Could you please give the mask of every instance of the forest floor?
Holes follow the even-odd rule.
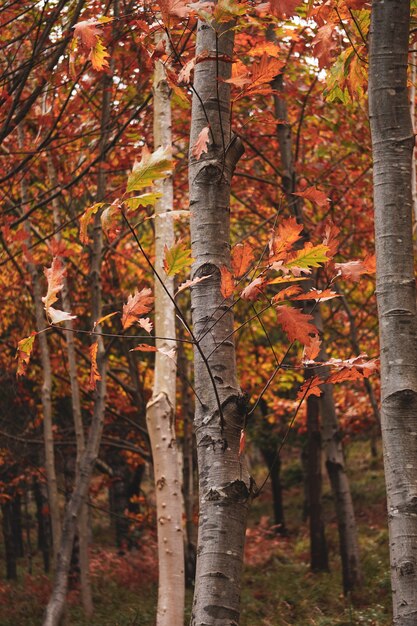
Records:
[[[241,626],[388,626],[391,622],[390,590],[384,483],[381,458],[371,459],[369,442],[355,442],[346,446],[347,462],[357,516],[364,580],[362,587],[352,598],[343,598],[336,521],[328,481],[324,483],[325,520],[330,562],[330,573],[310,573],[308,526],[302,522],[303,494],[301,468],[295,452],[290,449],[284,451],[282,472],[285,511],[288,536],[281,538],[270,531],[271,502],[268,489],[254,502],[251,510],[246,552],[247,560],[243,582]],[[92,573],[95,609],[94,618],[86,620],[77,605],[78,591],[71,592],[67,619],[68,626],[155,626],[156,585],[155,542],[148,536],[139,550],[120,557],[104,536],[92,553]],[[40,563],[34,558],[32,575],[27,574],[28,560],[21,559],[18,583],[5,583],[2,569],[4,560],[0,552],[0,626],[40,626],[51,583],[41,572]],[[187,619],[189,616],[192,594],[191,590],[187,594]],[[261,485],[264,469],[256,471],[257,483]],[[102,537],[103,529],[98,529],[97,542]]]

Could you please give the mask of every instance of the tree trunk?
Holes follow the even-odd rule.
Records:
[[[15,542],[15,538],[13,524],[13,500],[7,500],[1,505],[2,517],[2,525],[3,529],[4,545],[6,569],[6,578],[10,580],[17,580],[17,547]]]
[[[197,26],[196,56],[203,55],[202,62],[195,66],[190,145],[194,146],[203,128],[210,126],[209,150],[198,161],[191,150],[189,172],[192,254],[195,260],[191,277],[209,277],[191,288],[193,331],[198,343],[195,347],[195,388],[199,399],[196,403],[195,422],[199,475],[199,528],[196,581],[191,622],[192,626],[230,626],[239,624],[240,587],[247,513],[252,484],[242,458],[238,454],[241,430],[244,426],[246,403],[238,386],[234,340],[230,336],[233,330],[233,314],[230,308],[231,300],[223,298],[220,291],[220,267],[230,265],[230,185],[234,168],[243,151],[241,143],[231,135],[230,108],[230,85],[221,81],[230,77],[234,38],[233,23],[208,25],[200,20]]]
[[[185,585],[184,572],[184,543],[182,521],[181,477],[175,431],[176,375],[176,361],[162,352],[156,352],[152,399],[147,403],[147,424],[151,443],[156,491],[159,581],[158,586],[157,626],[183,626]],[[172,300],[174,293],[174,279],[164,275],[163,269],[164,249],[165,245],[169,248],[174,244],[174,228],[172,218],[168,214],[173,208],[173,182],[171,176],[155,184],[155,188],[162,194],[155,208],[155,270],[164,283],[155,278],[155,336],[160,337],[173,337],[172,341],[156,338],[156,347],[168,350],[176,347],[175,336],[175,308]],[[154,149],[171,146],[171,104],[170,91],[163,63],[156,60],[155,67],[153,89],[154,113]]]
[[[76,443],[76,476],[79,472],[81,455],[85,448],[85,441],[81,405],[80,390],[78,380],[76,354],[72,320],[68,320],[65,325],[69,330],[64,331],[67,346],[68,370],[70,381],[73,419]],[[91,617],[93,610],[93,605],[89,565],[88,503],[84,502],[81,509],[78,522],[80,582],[80,589],[83,608],[86,617]],[[61,242],[61,223],[58,199],[54,197],[52,204],[56,241]],[[67,279],[64,275],[63,288],[61,294],[63,311],[71,312],[71,302],[69,294]],[[52,188],[59,187],[52,157],[48,154],[47,165],[48,174]],[[61,257],[61,262],[65,267],[65,259]]]
[[[356,522],[348,478],[344,466],[344,458],[332,386],[326,384],[319,406],[322,419],[322,433],[321,442],[325,456],[327,469],[331,485],[338,524],[339,544],[342,565],[344,593],[348,593],[361,582],[359,551],[356,528]],[[288,114],[286,102],[279,94],[283,89],[283,75],[278,75],[274,82],[274,87],[278,93],[274,95],[275,115],[278,120],[286,120],[286,124],[278,124],[277,133],[280,149],[282,173],[282,182],[290,208],[296,219],[304,223],[299,197],[293,195],[296,190],[296,173],[293,158],[291,128],[288,122]],[[314,561],[323,563],[327,569],[327,551],[324,538],[324,531],[320,530],[323,525],[322,519],[317,518],[318,527],[311,531],[316,538],[313,543],[321,542],[322,557],[318,556],[319,544],[311,551],[315,556]],[[319,304],[315,307],[314,314],[316,327],[322,330],[323,323]],[[321,490],[317,491],[317,485],[310,485],[310,497],[314,494],[321,498]],[[306,410],[316,412],[316,402],[309,402]],[[316,419],[313,414],[307,421],[315,430]],[[309,453],[316,438],[314,431],[310,436]],[[327,355],[323,348],[318,360],[327,361]],[[314,504],[310,499],[310,504],[314,509],[321,508],[321,503]],[[312,461],[314,471],[320,471],[316,466],[316,461]],[[311,451],[314,457],[322,454],[317,451]]]
[[[414,141],[407,91],[407,66],[409,42],[410,2],[403,0],[373,0],[370,39],[369,102],[373,156],[376,255],[377,259],[377,297],[379,324],[381,364],[381,423],[387,493],[394,626],[414,626],[417,622],[417,556],[416,552],[417,524],[417,321],[415,280],[413,262],[411,170]]]

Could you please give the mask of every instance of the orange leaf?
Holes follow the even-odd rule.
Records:
[[[244,275],[250,267],[254,257],[253,248],[246,242],[242,244],[238,244],[233,248],[232,253],[231,261],[233,274],[236,279],[238,279]]]
[[[199,160],[202,154],[208,152],[209,134],[210,130],[209,127],[204,127],[200,132],[198,136],[197,140],[191,150],[192,155],[198,160]]]
[[[312,335],[317,335],[317,328],[310,322],[313,318],[312,315],[303,313],[298,309],[288,306],[276,306],[277,315],[277,319],[290,340],[291,342],[296,340],[305,345],[309,345],[312,340]]]
[[[123,307],[122,320],[122,326],[124,330],[130,327],[134,322],[138,321],[140,316],[151,311],[153,300],[152,292],[150,288],[144,288],[139,292],[137,289],[134,295],[129,295],[127,302]]]
[[[96,27],[99,23],[96,17],[76,23],[74,27],[74,37],[78,37],[81,41],[86,47],[91,48],[95,45],[97,39],[101,33],[100,29]]]
[[[305,199],[309,200],[319,207],[327,207],[329,203],[329,199],[325,193],[319,190],[316,187],[312,186],[301,192],[294,192],[293,196],[294,195],[301,197]]]
[[[307,292],[301,294],[294,298],[294,300],[314,300],[322,302],[336,297],[340,297],[340,295],[330,289],[321,290],[312,288]]]
[[[324,232],[325,236],[323,242],[329,249],[327,253],[328,258],[334,257],[338,250],[339,245],[339,241],[338,237],[340,230],[336,225],[331,222],[326,224]]]
[[[295,218],[291,217],[284,221],[277,227],[276,231],[273,231],[271,239],[269,243],[270,251],[270,262],[284,259],[294,243],[300,239],[303,228],[303,225],[298,223]]]
[[[106,48],[103,44],[102,39],[98,37],[96,42],[94,46],[90,51],[89,58],[92,64],[93,70],[100,71],[110,66],[106,57],[110,56]]]
[[[210,275],[212,274],[200,277],[196,277],[193,279],[186,280],[185,282],[180,285],[175,295],[175,296],[186,289],[191,287],[211,277],[213,275]]]
[[[139,344],[139,345],[129,351],[137,351],[152,352],[156,352],[158,351],[156,347],[146,344]]]
[[[297,394],[296,399],[300,402],[307,399],[309,396],[313,395],[319,397],[322,393],[319,385],[323,384],[324,381],[317,376],[315,376],[306,380],[301,386]]]
[[[90,375],[88,385],[88,389],[92,391],[96,388],[97,381],[101,381],[101,376],[98,370],[97,361],[98,341],[90,345],[89,352],[91,362]]]
[[[301,291],[301,287],[298,285],[293,285],[287,287],[283,289],[279,292],[272,298],[272,302],[276,303],[287,299],[292,299],[290,298],[298,299],[294,296],[297,296]]]
[[[304,351],[304,356],[303,361],[312,361],[319,355],[321,347],[321,340],[319,335],[315,335],[311,340],[309,344],[305,346]]]
[[[232,275],[229,269],[225,266],[220,266],[221,278],[221,283],[220,290],[223,297],[226,298],[230,297],[233,293],[234,289],[234,283]]]
[[[344,368],[339,371],[333,373],[327,378],[326,383],[333,384],[342,382],[347,381],[362,380],[363,378],[362,374],[358,370],[354,368]]]
[[[47,309],[58,300],[57,294],[61,291],[64,285],[64,278],[66,270],[61,261],[58,257],[54,257],[50,268],[44,268],[44,273],[47,279],[48,287],[47,295],[41,299],[44,304],[45,309]]]

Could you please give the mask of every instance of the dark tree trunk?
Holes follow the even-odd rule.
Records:
[[[35,479],[33,481],[33,492],[36,508],[36,514],[38,534],[37,544],[38,548],[42,552],[44,569],[45,573],[48,573],[50,568],[50,548],[51,544],[49,512],[47,498],[43,493],[41,484]]]
[[[1,505],[2,517],[2,525],[4,541],[5,558],[6,566],[6,578],[13,580],[17,579],[17,547],[15,541],[15,535],[13,525],[13,500],[7,500]]]
[[[282,493],[282,486],[280,477],[281,463],[279,456],[277,456],[277,448],[276,446],[269,448],[264,445],[261,449],[261,453],[264,459],[270,474],[272,491],[274,518],[274,522],[276,526],[276,532],[280,534],[286,534]]]
[[[311,565],[312,571],[327,571],[329,568],[327,546],[324,530],[321,493],[322,491],[322,474],[321,470],[322,460],[322,452],[321,433],[319,421],[319,402],[318,398],[314,396],[310,396],[307,400],[307,462],[308,472],[307,476],[309,509],[310,539]]]

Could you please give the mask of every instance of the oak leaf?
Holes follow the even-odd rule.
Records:
[[[341,295],[329,289],[322,290],[313,288],[306,292],[302,293],[293,298],[295,300],[313,300],[323,302],[340,296]]]
[[[89,352],[91,364],[89,380],[88,385],[88,389],[92,391],[95,390],[97,382],[102,379],[100,373],[98,369],[97,361],[98,341],[90,345]]]
[[[127,188],[127,192],[135,191],[139,191],[152,185],[155,180],[163,179],[170,175],[172,171],[172,158],[170,148],[163,148],[162,146],[152,153],[147,150],[143,150],[140,162],[135,162],[131,173],[128,178]]]
[[[297,394],[296,399],[300,402],[307,399],[308,397],[313,395],[319,397],[320,397],[322,392],[320,386],[324,382],[319,376],[315,376],[306,380],[301,386]]]
[[[277,319],[291,342],[298,341],[304,345],[310,345],[313,336],[318,334],[317,328],[310,322],[314,319],[312,315],[304,313],[298,309],[288,306],[280,305],[276,307],[277,315]]]
[[[313,361],[319,355],[321,348],[321,344],[322,342],[318,334],[312,337],[312,338],[309,344],[305,346],[304,350],[303,361]]]
[[[264,277],[258,277],[251,282],[241,293],[241,298],[245,300],[252,301],[256,301],[263,292],[263,288],[268,283]]]
[[[276,230],[273,230],[269,244],[270,252],[270,262],[281,260],[286,258],[288,251],[292,248],[293,244],[299,240],[303,229],[303,225],[298,223],[295,218],[291,217],[279,224]]]
[[[308,200],[309,200],[313,203],[320,208],[326,208],[329,203],[329,199],[325,193],[319,190],[315,186],[311,186],[303,191],[299,192],[295,192],[292,194]]]
[[[127,302],[123,307],[122,320],[122,326],[124,330],[130,327],[133,323],[137,322],[140,316],[147,313],[151,310],[154,298],[153,297],[151,289],[145,287],[140,291],[136,290],[134,295],[129,295]]]
[[[32,332],[31,336],[21,339],[18,343],[16,357],[18,359],[18,363],[16,375],[21,376],[25,375],[30,359],[34,344],[34,341],[37,334],[36,332]]]
[[[359,260],[342,263],[335,263],[335,267],[342,277],[358,281],[361,275],[366,274],[373,274],[375,271],[375,255],[371,255],[366,257],[363,261]]]
[[[279,18],[294,16],[296,7],[301,5],[301,0],[270,0],[270,12],[275,16]]]
[[[233,277],[229,269],[225,266],[220,266],[221,280],[221,284],[220,289],[221,293],[224,298],[229,298],[233,294],[234,288],[234,284]]]
[[[153,328],[153,324],[150,319],[151,318],[140,318],[138,321],[139,326],[145,330],[146,332],[151,333]]]
[[[169,276],[174,276],[186,267],[190,266],[195,261],[191,256],[191,250],[187,247],[186,243],[180,240],[169,249],[165,244],[164,251],[164,256],[163,265],[165,273]]]
[[[134,348],[130,349],[130,351],[152,352],[157,352],[157,348],[154,346],[141,343],[143,344],[140,344]]]
[[[320,70],[328,67],[333,63],[337,48],[337,44],[334,38],[335,25],[333,23],[329,22],[318,29],[317,33],[312,42],[313,52],[318,60]]]
[[[231,257],[231,261],[233,276],[237,279],[241,278],[248,270],[250,267],[254,258],[253,248],[249,243],[245,242],[242,244],[237,244],[232,250]]]
[[[81,243],[86,244],[88,241],[87,229],[92,217],[105,203],[99,202],[86,209],[82,215],[79,222],[80,228],[79,234]]]
[[[94,46],[90,51],[89,57],[88,57],[92,64],[93,69],[97,71],[103,70],[107,67],[110,67],[106,57],[110,56],[106,48],[103,43],[101,38],[97,38],[97,40]]]
[[[194,157],[198,160],[200,159],[202,154],[208,152],[209,135],[210,131],[208,126],[202,129],[199,134],[195,144],[192,147],[191,152]]]
[[[323,244],[319,244],[315,246],[310,242],[307,242],[304,247],[296,252],[292,258],[284,262],[286,268],[290,270],[295,276],[299,276],[303,272],[309,274],[310,268],[315,268],[329,261],[327,255],[328,247]]]
[[[213,275],[210,275],[212,274],[200,277],[196,277],[192,279],[187,280],[180,285],[175,295],[175,296],[186,289],[191,287],[211,277]]]

